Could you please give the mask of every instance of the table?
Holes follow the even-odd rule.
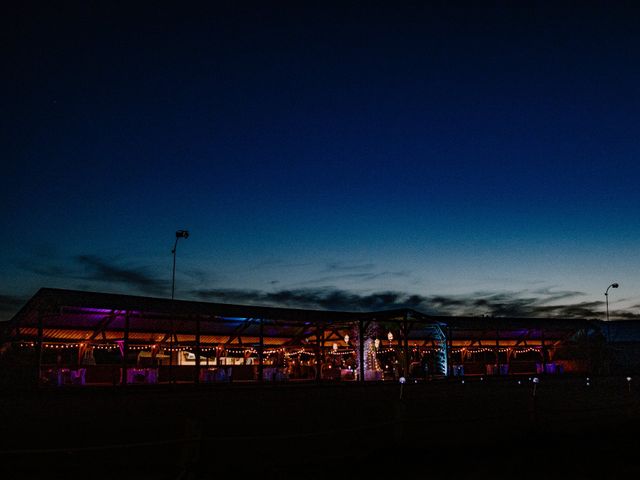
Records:
[[[49,383],[56,386],[69,385],[85,385],[85,377],[86,369],[84,368],[75,369],[63,368],[51,368],[45,371],[45,377]]]
[[[127,371],[127,383],[132,384],[140,383],[145,384],[153,384],[157,383],[158,373],[158,368],[128,368]]]

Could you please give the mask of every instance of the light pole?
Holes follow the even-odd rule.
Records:
[[[610,288],[618,288],[620,284],[616,283],[612,283],[612,284],[608,286],[604,294],[606,299],[606,318],[607,322],[609,321],[609,317],[608,300],[608,292]]]
[[[606,303],[606,309],[607,331],[607,341],[611,342],[610,341],[610,330],[609,321],[608,292],[610,288],[618,288],[620,284],[616,283],[611,283],[607,288],[604,294],[605,295]]]
[[[172,311],[170,319],[170,325],[171,329],[170,336],[170,347],[169,370],[169,377],[170,383],[174,383],[173,374],[173,349],[174,327],[173,316],[175,312],[173,304],[175,287],[175,277],[176,255],[176,251],[179,238],[188,238],[189,234],[188,230],[177,230],[176,233],[176,238],[174,246],[172,250],[173,258],[172,285],[171,295],[172,303],[171,307]]]
[[[181,237],[187,239],[190,233],[186,230],[177,230],[176,233],[176,238],[174,246],[172,250],[173,258],[172,286],[171,296],[172,300],[174,299],[175,281],[175,276],[176,256],[176,252],[178,241]]]

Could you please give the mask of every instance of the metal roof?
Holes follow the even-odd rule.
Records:
[[[128,312],[132,314],[142,314],[146,317],[160,316],[199,317],[258,318],[286,321],[331,323],[348,322],[363,319],[374,319],[384,320],[403,319],[405,314],[414,319],[429,320],[428,316],[420,312],[409,309],[399,309],[371,312],[355,312],[286,308],[191,301],[73,290],[46,288],[41,288],[10,321],[14,324],[22,322],[28,317],[40,314],[51,314],[72,316],[74,312],[80,313],[84,316],[94,311],[97,315],[109,312]]]
[[[227,336],[231,342],[234,336],[258,337],[258,319],[266,320],[264,336],[295,338],[314,334],[316,325],[337,329],[347,327],[360,320],[387,323],[391,329],[393,324],[406,320],[412,323],[410,338],[427,338],[438,335],[445,329],[451,332],[451,338],[497,336],[501,338],[539,338],[543,331],[545,336],[560,338],[578,330],[598,328],[593,322],[581,319],[544,318],[461,317],[430,316],[412,309],[397,309],[369,312],[355,312],[299,309],[201,302],[73,290],[41,288],[9,322],[8,334],[15,338],[19,329],[26,333],[27,329],[37,326],[39,316],[43,319],[44,327],[50,331],[62,329],[88,332],[84,335],[75,333],[72,338],[106,338],[105,331],[123,331],[126,315],[130,320],[130,331],[133,339],[136,332],[143,335],[171,330],[178,334],[193,334],[196,320],[200,320],[199,327],[202,336]]]

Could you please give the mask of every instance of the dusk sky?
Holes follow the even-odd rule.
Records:
[[[610,291],[610,314],[616,318],[640,318],[640,10],[601,4],[591,7],[398,7],[354,7],[276,3],[260,6],[213,2],[209,7],[135,2],[30,6],[28,2],[3,16],[2,161],[0,319],[10,318],[41,286],[165,297],[171,296],[172,249],[177,229],[189,229],[190,237],[177,245],[176,299],[328,309],[369,310],[407,306],[430,314],[457,315],[573,316],[605,319],[604,289],[614,281],[621,287]]]

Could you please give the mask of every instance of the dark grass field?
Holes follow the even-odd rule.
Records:
[[[528,377],[445,380],[406,385],[339,383],[318,385],[286,383],[258,386],[249,384],[152,386],[4,391],[0,399],[0,470],[5,478],[109,478],[166,479],[189,478],[352,478],[366,475],[370,478],[605,478],[637,478],[640,473],[640,454],[636,451],[640,432],[640,392],[623,378],[591,378],[587,387],[585,378],[542,378],[533,397],[533,384]]]

